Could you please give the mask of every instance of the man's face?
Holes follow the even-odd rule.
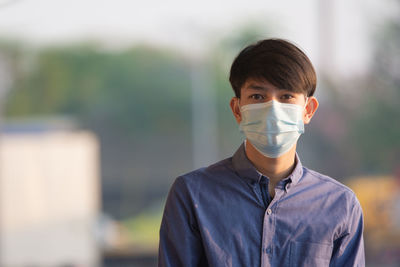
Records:
[[[308,124],[316,110],[318,106],[318,102],[315,97],[309,97],[306,105],[306,96],[302,93],[295,93],[289,90],[281,89],[277,88],[266,80],[262,81],[253,79],[248,79],[242,87],[240,99],[236,97],[232,98],[231,103],[230,103],[234,116],[239,124],[241,120],[240,107],[245,105],[252,104],[262,103],[274,100],[282,103],[295,104],[305,108],[303,114],[303,120],[305,124]]]

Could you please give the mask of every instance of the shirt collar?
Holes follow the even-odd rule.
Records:
[[[259,182],[259,181],[261,177],[258,172],[254,166],[247,157],[246,153],[245,152],[245,146],[243,142],[240,147],[238,149],[233,156],[232,161],[233,167],[238,175],[242,178],[248,179],[254,182]]]
[[[290,179],[291,183],[290,182],[290,186],[294,186],[299,182],[303,175],[303,167],[298,155],[296,151],[295,158],[295,167],[291,174],[289,175],[287,179]]]
[[[253,182],[259,182],[262,176],[257,170],[247,157],[245,150],[245,146],[243,142],[233,156],[232,161],[233,167],[236,172],[240,177],[251,180]],[[301,178],[303,174],[303,168],[301,162],[297,153],[296,152],[295,158],[296,156],[295,162],[296,166],[290,175],[286,178],[280,181],[285,184],[286,189],[297,184]]]

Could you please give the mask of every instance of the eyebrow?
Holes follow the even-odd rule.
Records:
[[[257,90],[261,90],[265,91],[269,89],[268,88],[258,85],[254,84],[250,84],[247,88]]]
[[[266,91],[271,90],[267,87],[266,87],[256,84],[251,84],[246,88],[260,91]],[[294,93],[293,92],[293,91],[288,89],[280,88],[276,88],[280,91],[285,91]]]

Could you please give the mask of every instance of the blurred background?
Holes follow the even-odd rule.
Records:
[[[321,105],[313,120],[300,140],[298,150],[304,165],[335,178],[355,191],[363,207],[365,219],[365,245],[368,266],[400,266],[400,0],[227,1],[205,1],[43,0],[0,0],[0,266],[8,267],[43,266],[156,266],[159,227],[164,203],[170,186],[178,175],[232,155],[243,140],[228,105],[233,93],[228,81],[230,64],[238,52],[247,45],[259,39],[274,37],[289,39],[304,50],[316,67],[318,75],[317,97]]]

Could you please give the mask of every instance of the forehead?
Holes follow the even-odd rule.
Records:
[[[269,82],[267,80],[257,79],[248,79],[243,85],[241,89],[242,93],[244,91],[256,90],[265,91],[278,91],[285,90],[287,89],[281,88],[279,88],[273,85]],[[289,91],[291,90],[286,90]]]

